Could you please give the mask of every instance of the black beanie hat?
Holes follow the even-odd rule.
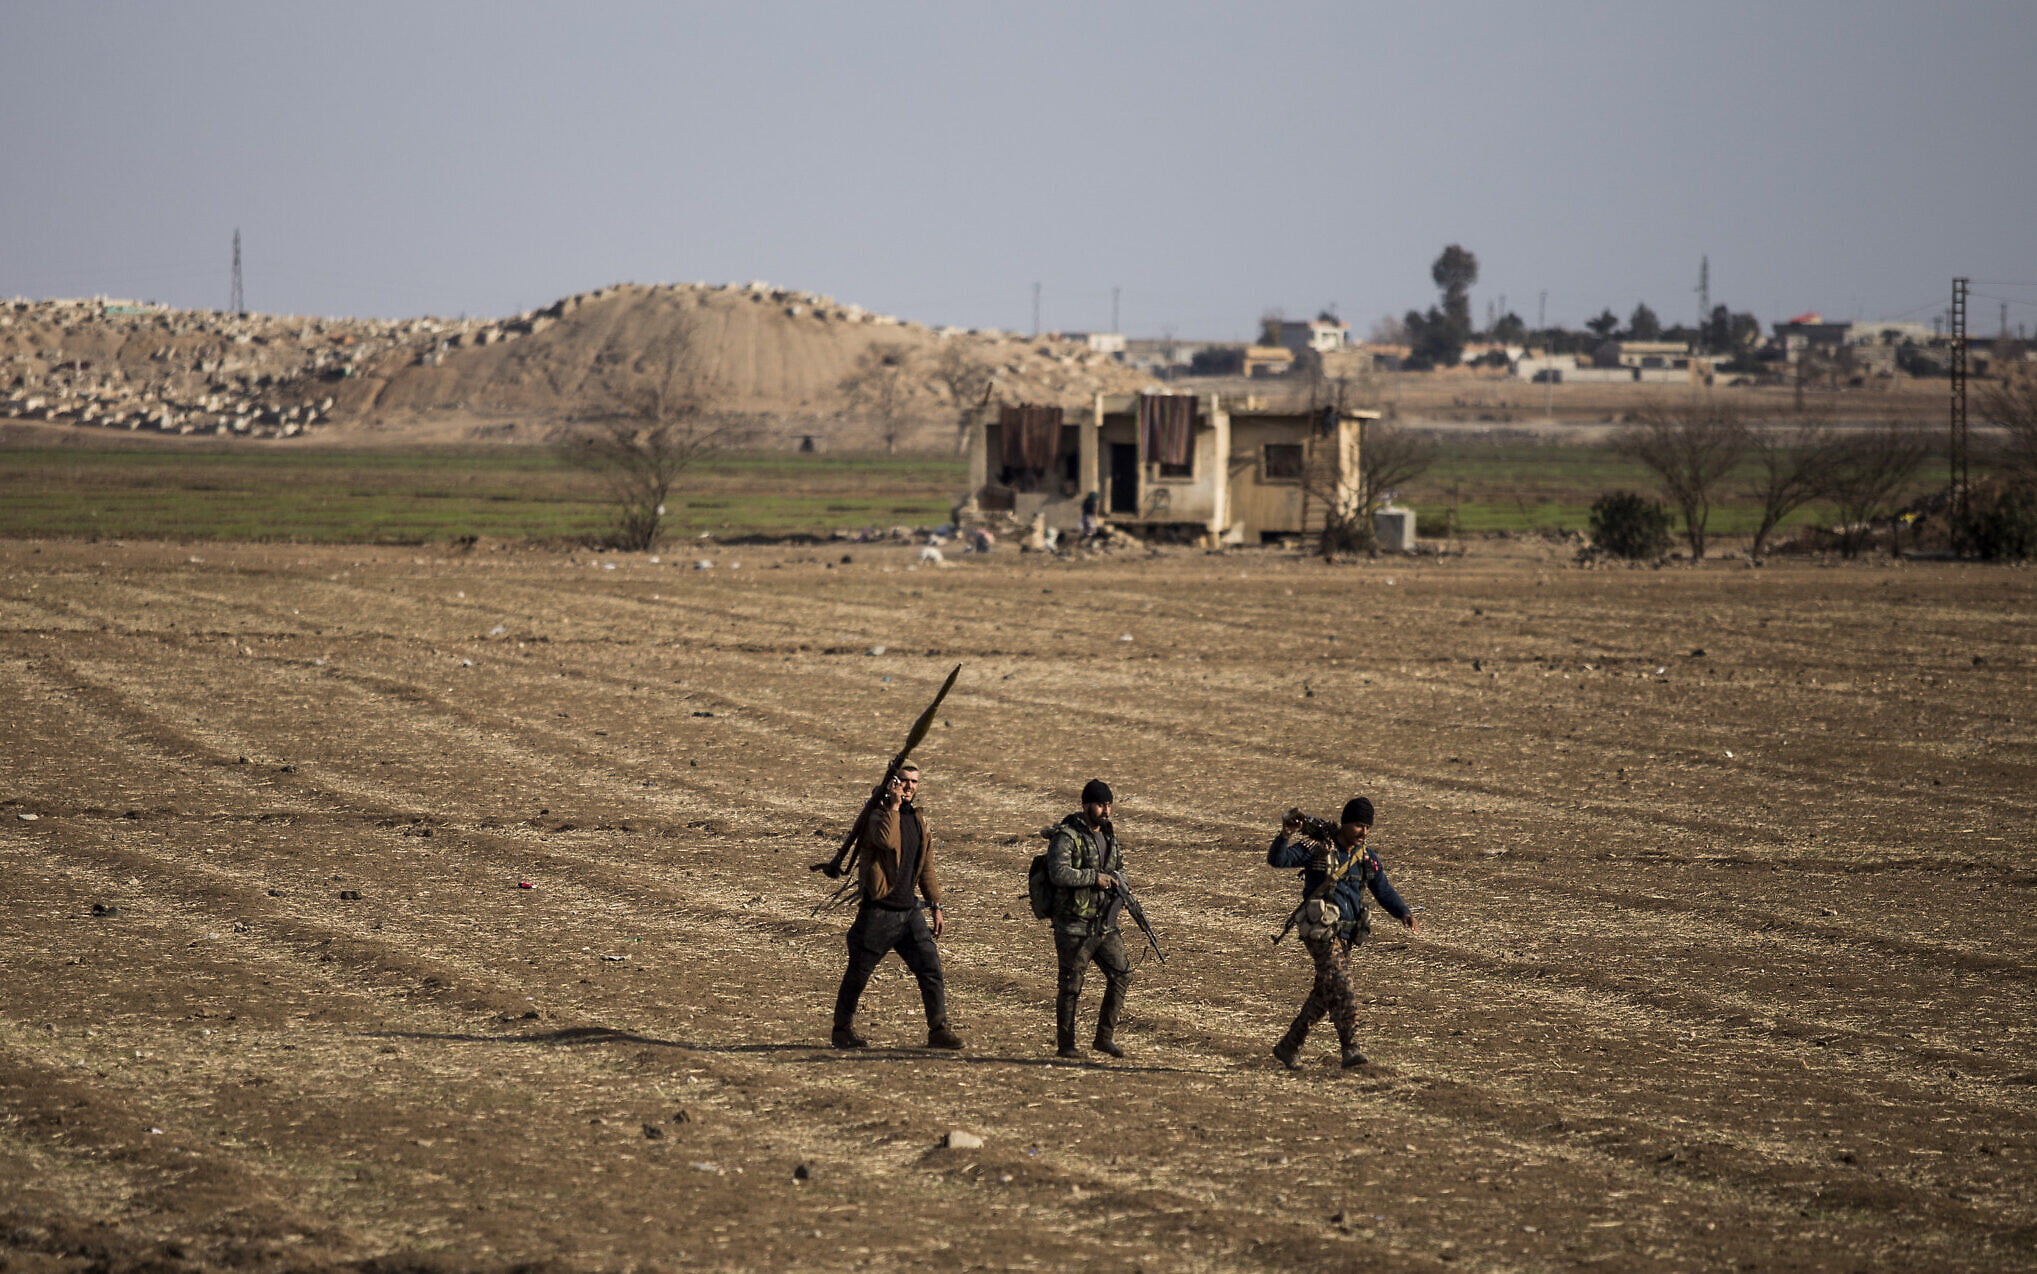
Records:
[[[1351,798],[1344,807],[1339,822],[1349,824],[1354,823],[1370,827],[1374,822],[1374,810],[1371,801],[1363,796]]]
[[[1085,804],[1103,805],[1112,803],[1114,799],[1112,792],[1108,785],[1100,779],[1092,779],[1086,783],[1081,793],[1081,801]]]

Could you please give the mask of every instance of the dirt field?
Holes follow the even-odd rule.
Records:
[[[1580,571],[1540,546],[1341,567],[1259,553],[1066,563],[1019,557],[908,571],[909,550],[723,550],[711,572],[635,559],[354,549],[0,542],[0,899],[0,1269],[1325,1269],[2005,1270],[2037,1267],[2037,573],[1972,566],[1711,565],[1701,570]],[[824,1048],[847,915],[812,917],[821,857],[938,679],[958,660],[964,674],[921,754],[953,912],[944,950],[963,1054],[926,1053],[912,982],[894,960],[866,998],[867,1055]],[[1119,1063],[1052,1059],[1052,947],[1021,897],[1033,837],[1093,774],[1114,783],[1133,875],[1169,953],[1139,966]],[[1378,848],[1424,930],[1379,929],[1356,958],[1368,1068],[1341,1074],[1325,1030],[1290,1075],[1266,1054],[1307,989],[1306,954],[1267,942],[1297,893],[1262,857],[1278,811],[1292,802],[1326,815],[1356,789],[1379,802]],[[982,1134],[981,1150],[942,1147],[951,1128]]]

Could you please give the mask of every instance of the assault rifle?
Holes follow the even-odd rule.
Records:
[[[1289,915],[1279,932],[1272,937],[1272,943],[1277,946],[1299,921],[1309,904],[1330,896],[1351,870],[1367,856],[1368,851],[1361,841],[1342,861],[1333,865],[1319,885],[1308,893]],[[1337,826],[1327,820],[1306,815],[1297,809],[1290,809],[1287,818],[1301,821],[1301,839],[1325,846],[1333,860],[1336,852],[1333,839]]]
[[[886,788],[930,729],[934,714],[957,679],[962,665],[958,663],[948,675],[940,689],[912,726],[903,746],[890,762],[883,777],[852,823],[849,831],[832,859],[811,864],[809,869],[823,874],[829,879],[838,879],[844,875],[844,865],[850,856],[871,813],[885,798]]]
[[[1112,876],[1114,883],[1108,891],[1110,898],[1105,914],[1106,925],[1114,923],[1120,911],[1128,913],[1145,937],[1160,962],[1165,964],[1165,956],[1158,942],[1156,934],[1149,922],[1140,903],[1133,894],[1121,872],[1107,872]]]

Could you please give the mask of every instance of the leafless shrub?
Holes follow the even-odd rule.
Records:
[[[1894,422],[1883,426],[1847,432],[1841,440],[1827,450],[1828,459],[1824,465],[1824,496],[1832,503],[1838,524],[1836,530],[1843,557],[1857,557],[1870,538],[1874,521],[1893,512],[1899,495],[1932,452],[1933,435],[1918,425]]]
[[[1683,515],[1685,535],[1695,561],[1705,557],[1709,514],[1714,497],[1729,474],[1742,463],[1749,447],[1749,431],[1732,407],[1705,400],[1678,409],[1652,402],[1639,411],[1637,423],[1612,437],[1612,450],[1650,469],[1666,499]]]
[[[888,453],[893,453],[906,425],[907,410],[915,385],[924,383],[928,374],[920,365],[920,354],[911,346],[903,343],[887,342],[872,345],[860,358],[854,371],[842,381],[841,390],[853,409],[876,424]]]
[[[1743,492],[1761,507],[1760,520],[1752,538],[1750,553],[1760,557],[1776,527],[1791,513],[1817,500],[1823,492],[1827,468],[1834,458],[1835,434],[1821,419],[1813,418],[1786,429],[1751,427],[1747,435],[1747,449],[1753,464],[1753,473]]]
[[[1371,421],[1364,429],[1361,440],[1358,469],[1359,503],[1367,519],[1393,494],[1429,470],[1438,458],[1440,449],[1435,437],[1396,426]]]
[[[966,447],[971,411],[986,406],[998,375],[998,368],[957,340],[950,339],[943,344],[926,369],[927,378],[947,391],[957,414],[958,451]]]
[[[659,540],[669,498],[683,473],[701,458],[720,448],[725,438],[725,423],[710,413],[699,395],[655,385],[642,387],[626,395],[622,409],[573,422],[558,439],[555,450],[568,463],[598,475],[615,507],[617,520],[610,543],[625,551],[649,551]]]
[[[1994,466],[2010,474],[2037,474],[2037,373],[2011,376],[1988,387],[1981,396],[1980,413],[1983,419],[2004,431],[2004,437],[1988,449],[1986,457]]]
[[[1309,443],[1302,480],[1308,501],[1323,508],[1322,552],[1326,556],[1368,549],[1373,545],[1373,516],[1396,491],[1427,471],[1438,459],[1439,445],[1432,436],[1370,421],[1362,429],[1355,472],[1346,473],[1332,439],[1320,436]]]

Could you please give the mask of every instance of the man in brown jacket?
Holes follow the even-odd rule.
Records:
[[[858,844],[860,906],[847,935],[848,962],[836,1000],[831,1041],[834,1047],[849,1049],[869,1046],[852,1027],[857,1005],[869,978],[888,952],[896,950],[918,981],[928,1024],[928,1048],[960,1049],[964,1042],[951,1030],[947,1018],[942,967],[935,941],[945,929],[938,881],[932,866],[932,837],[914,801],[921,780],[918,768],[907,764],[888,779],[882,795],[865,817]]]

